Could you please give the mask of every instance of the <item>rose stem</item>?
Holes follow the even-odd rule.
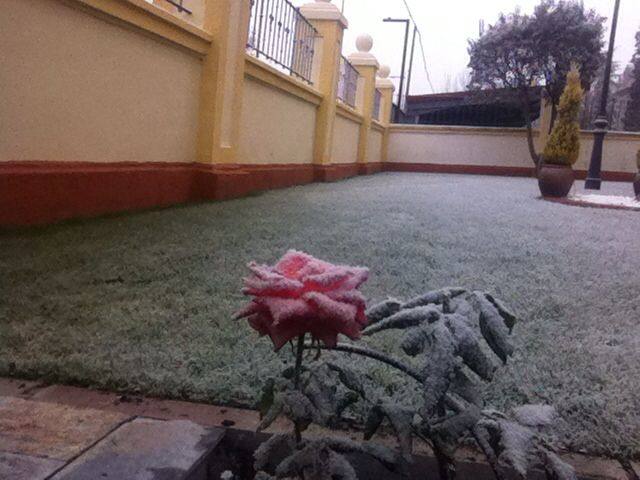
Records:
[[[343,352],[368,357],[379,361],[399,370],[408,375],[422,384],[423,379],[419,372],[411,367],[396,359],[379,352],[366,348],[350,344],[343,343],[339,343],[333,347],[328,347],[324,345],[316,346],[309,344],[305,345],[306,349],[319,348],[326,350]]]
[[[301,334],[298,338],[296,353],[296,360],[294,374],[294,385],[296,389],[299,387],[301,369],[303,360],[304,346],[305,334]]]
[[[304,342],[305,338],[305,334],[301,334],[298,338],[296,354],[296,360],[294,374],[294,388],[299,389],[301,369],[302,367],[303,355],[305,347]],[[294,430],[296,442],[297,445],[300,446],[301,440],[301,430],[299,424],[296,422],[294,425]]]

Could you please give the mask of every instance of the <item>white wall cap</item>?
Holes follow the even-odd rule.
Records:
[[[309,20],[332,20],[339,21],[344,28],[348,28],[348,22],[338,7],[332,4],[330,0],[315,0],[315,2],[308,3],[300,7],[300,13]]]
[[[395,86],[394,84],[390,79],[386,78],[378,78],[376,81],[376,88],[381,89],[391,89],[395,90]]]
[[[379,69],[379,64],[375,56],[369,53],[359,52],[349,54],[348,59],[354,66],[374,66]]]

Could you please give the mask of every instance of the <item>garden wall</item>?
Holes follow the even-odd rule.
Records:
[[[374,163],[378,163],[383,161],[383,150],[384,128],[377,126],[375,123],[371,131],[369,136],[368,157],[368,162]]]
[[[522,129],[407,125],[392,125],[389,131],[388,162],[387,169],[394,171],[421,171],[529,176],[534,173],[526,142],[526,132]],[[602,169],[604,179],[630,181],[636,171],[635,156],[640,146],[640,134],[626,133],[610,133],[607,137],[605,143]],[[581,156],[575,167],[580,176],[584,176],[588,167],[591,154],[593,134],[589,132],[581,132]],[[535,132],[536,143],[539,139],[539,133]]]
[[[298,10],[284,2],[283,7],[303,25],[313,25],[313,48],[301,49],[297,61],[288,67],[284,43],[269,55],[283,55],[275,69],[263,52],[248,48],[259,25],[251,0],[184,0],[185,12],[165,0],[4,0],[0,24],[0,44],[3,48],[3,67],[0,72],[0,226],[44,224],[66,219],[198,201],[240,197],[256,191],[318,181],[329,181],[382,170],[380,130],[384,131],[388,118],[373,131],[363,117],[369,109],[360,104],[354,110],[338,102],[342,32],[349,23],[334,4],[311,2]],[[377,60],[367,51],[359,51],[354,61],[367,76],[348,97],[373,98],[376,88],[383,90],[381,110],[390,113],[392,82],[376,85]],[[283,31],[279,42],[293,41]],[[365,145],[372,148],[365,158]]]
[[[602,170],[610,176],[614,173],[622,179],[630,179],[637,172],[636,159],[636,155],[640,147],[640,133],[620,132],[609,132],[605,138]],[[580,157],[574,168],[581,171],[587,171],[589,166],[593,145],[593,133],[585,131],[581,133],[581,146]]]
[[[62,2],[46,0],[3,0],[0,18],[0,44],[3,50],[0,74],[0,162],[16,161],[91,162],[194,162],[196,158],[196,144],[201,73],[201,57],[195,52],[179,46],[160,42],[150,34],[99,18],[94,11],[71,8]]]
[[[359,130],[362,123],[362,116],[352,112],[339,104],[334,128],[333,147],[332,156],[335,163],[346,164],[357,162]]]
[[[238,162],[242,164],[311,164],[313,160],[313,146],[317,104],[288,91],[263,82],[248,75],[245,79],[244,97],[242,106]]]

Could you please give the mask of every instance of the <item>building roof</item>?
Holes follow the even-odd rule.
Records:
[[[421,95],[406,96],[404,118],[413,118],[417,123],[430,124],[480,126],[507,126],[511,127],[524,126],[524,119],[522,115],[518,91],[511,89],[502,89],[498,90],[466,91]],[[539,115],[541,94],[542,87],[531,87],[531,102],[530,106],[534,121]]]

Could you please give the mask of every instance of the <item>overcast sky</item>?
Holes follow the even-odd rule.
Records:
[[[539,0],[407,0],[422,33],[428,69],[435,91],[439,92],[453,86],[464,73],[468,62],[467,40],[478,36],[479,22],[482,18],[487,25],[495,23],[500,13],[512,12],[519,6],[524,13],[530,13]],[[393,75],[399,75],[401,65],[404,30],[403,24],[383,23],[382,19],[386,17],[406,18],[407,14],[402,0],[344,0],[345,8],[344,13],[349,22],[349,29],[345,32],[344,51],[347,55],[355,50],[355,38],[361,33],[370,33],[374,39],[373,51],[380,63],[390,65]],[[640,27],[640,0],[621,0],[620,16],[616,41],[615,60],[625,65],[630,61],[635,45],[634,34]],[[417,45],[416,49],[411,94],[432,93],[427,81],[420,51]],[[607,18],[607,30],[610,26],[614,0],[584,0],[585,5],[596,10]],[[308,0],[293,0],[298,7]],[[342,0],[333,0],[334,4],[341,8]]]

